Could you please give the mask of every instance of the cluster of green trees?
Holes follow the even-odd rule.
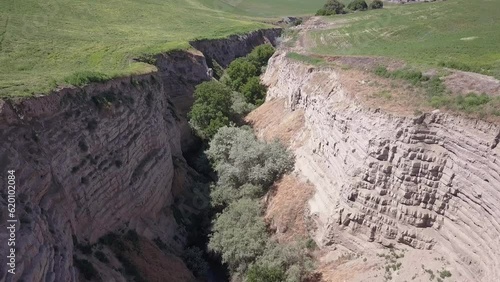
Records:
[[[383,8],[383,0],[373,0],[368,7],[368,5],[365,0],[354,0],[348,4],[346,11],[345,5],[337,0],[328,0],[326,4],[322,8],[317,11],[316,15],[321,16],[327,16],[339,14],[344,14],[350,11],[364,11],[369,9],[367,8],[374,9],[378,9]]]
[[[261,45],[253,50],[248,56],[233,61],[221,76],[220,82],[215,80],[200,84],[196,89],[194,95],[195,101],[189,116],[191,126],[200,137],[208,141],[209,148],[205,154],[213,170],[217,173],[218,179],[210,188],[211,208],[218,213],[212,223],[208,246],[209,250],[220,255],[223,261],[228,267],[233,278],[253,282],[301,281],[312,271],[312,261],[308,254],[307,244],[303,242],[289,245],[281,245],[272,239],[263,217],[262,198],[277,179],[287,172],[292,170],[294,165],[294,156],[279,142],[266,143],[258,140],[249,126],[235,127],[242,116],[264,101],[267,88],[260,83],[259,77],[275,49],[270,45]],[[198,250],[189,250],[189,254],[183,259],[199,277],[206,271],[206,267],[193,267],[201,262],[193,258],[200,255]]]
[[[198,136],[206,140],[210,139],[217,131],[221,127],[230,125],[233,122],[237,122],[241,116],[249,112],[257,106],[264,102],[265,96],[267,90],[265,86],[260,83],[259,77],[267,63],[267,62],[274,52],[274,48],[270,44],[265,44],[257,47],[246,57],[234,60],[227,68],[220,81],[214,80],[200,84],[196,88],[194,94],[195,101],[189,114],[190,124]]]
[[[218,181],[212,188],[211,197],[213,206],[222,211],[213,222],[212,233],[209,240],[209,249],[222,255],[223,262],[227,264],[233,277],[253,282],[262,281],[270,282],[277,281],[301,281],[313,268],[312,262],[308,255],[306,246],[304,242],[290,245],[279,244],[271,238],[264,220],[261,199],[275,181],[285,173],[293,169],[294,157],[279,142],[267,143],[257,140],[250,128],[223,127],[218,131],[210,142],[210,147],[206,153],[219,177]]]
[[[248,55],[245,57],[234,60],[228,67],[225,73],[221,79],[221,81],[233,90],[242,94],[246,102],[257,106],[263,103],[265,98],[265,94],[267,90],[260,82],[259,76],[260,76],[269,59],[273,54],[275,50],[270,44],[265,44],[257,47]]]

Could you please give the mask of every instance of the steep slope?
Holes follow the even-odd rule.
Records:
[[[263,80],[269,87],[267,104],[276,99],[286,100],[286,107],[291,111],[300,110],[304,112],[305,123],[308,139],[295,149],[297,156],[296,169],[307,179],[314,184],[316,191],[309,204],[311,218],[315,220],[317,227],[314,238],[325,250],[330,245],[344,246],[357,253],[373,247],[374,242],[387,246],[409,246],[413,249],[431,250],[441,254],[453,264],[454,279],[465,281],[494,281],[500,278],[500,223],[498,219],[500,212],[500,151],[499,147],[500,125],[443,113],[435,112],[413,116],[396,114],[369,107],[359,101],[345,84],[342,70],[328,67],[316,67],[288,59],[284,52],[276,54],[271,60]]]
[[[15,281],[19,279],[26,281],[78,281],[78,274],[73,263],[73,256],[76,252],[74,244],[92,244],[109,232],[124,228],[134,229],[142,236],[151,240],[157,238],[174,248],[183,244],[183,238],[178,234],[177,225],[170,207],[176,192],[185,187],[174,187],[175,183],[189,183],[178,178],[185,177],[182,151],[189,150],[193,140],[186,121],[186,114],[191,106],[193,89],[196,84],[212,78],[203,53],[194,52],[176,52],[155,56],[158,72],[144,75],[117,79],[80,88],[62,89],[46,96],[18,101],[0,101],[0,168],[2,172],[2,183],[7,183],[5,171],[14,169],[17,182],[17,197],[16,276],[8,275],[4,266],[0,270],[0,280]],[[217,61],[227,61],[250,52],[254,47],[265,42],[274,42],[280,30],[264,30],[207,43],[204,49],[226,44],[239,47],[239,54],[220,54],[212,57]],[[3,189],[0,205],[1,228],[5,230],[7,219],[7,197]],[[6,241],[9,235],[2,231],[0,239]],[[7,244],[1,244],[2,253],[6,253]],[[5,266],[7,259],[4,255],[0,261]]]

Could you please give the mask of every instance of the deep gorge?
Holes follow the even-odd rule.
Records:
[[[268,42],[275,44],[281,30],[270,29],[224,39],[190,42],[197,51],[179,51],[157,55],[155,59],[158,72],[131,77],[120,78],[79,88],[64,88],[45,96],[16,101],[0,101],[0,171],[15,169],[19,181],[17,209],[20,222],[17,251],[19,259],[14,280],[35,281],[80,281],[83,275],[75,268],[74,257],[84,258],[89,245],[101,244],[109,233],[123,233],[128,249],[139,244],[146,254],[153,254],[169,263],[151,266],[154,271],[169,270],[174,281],[194,281],[194,276],[176,255],[187,245],[205,246],[206,235],[180,227],[202,225],[196,215],[205,212],[206,183],[213,179],[212,174],[194,169],[201,142],[191,133],[186,116],[193,102],[194,86],[211,79],[216,63],[224,68],[235,58],[244,56],[256,46]],[[499,247],[500,167],[499,147],[500,129],[496,124],[438,111],[413,115],[400,115],[368,106],[354,96],[357,89],[349,88],[347,74],[339,68],[310,65],[287,58],[285,51],[277,51],[261,80],[269,87],[266,103],[254,112],[253,123],[261,138],[283,131],[297,159],[295,172],[315,188],[304,217],[316,225],[309,231],[322,250],[345,249],[351,253],[377,257],[381,249],[409,248],[415,256],[431,251],[444,255],[456,281],[496,281],[499,276]],[[112,260],[109,266],[90,256],[103,281],[126,281],[131,277],[114,268],[118,263]],[[1,228],[6,228],[6,198],[3,194],[0,206]],[[284,123],[299,116],[301,120],[300,126],[294,127]],[[152,262],[134,257],[133,261],[141,267]],[[152,252],[155,245],[173,256]],[[0,268],[0,279],[8,277],[5,270]],[[272,110],[275,117],[266,116],[264,112]],[[1,257],[0,263],[5,264],[7,258]],[[161,280],[164,276],[151,277]]]
[[[244,56],[256,46],[268,42],[274,43],[280,32],[278,28],[217,40],[207,40],[191,44],[200,51],[194,52],[178,51],[156,56],[157,73],[114,79],[104,83],[93,84],[80,88],[65,88],[44,96],[15,101],[0,101],[0,169],[16,169],[16,177],[21,180],[17,191],[18,199],[17,208],[21,223],[18,232],[17,260],[15,280],[32,281],[78,281],[79,274],[74,267],[73,256],[79,252],[74,245],[94,244],[106,234],[119,230],[133,229],[142,237],[150,241],[159,240],[172,249],[180,249],[186,242],[185,234],[180,230],[170,207],[177,196],[192,183],[190,174],[195,173],[184,160],[183,152],[195,151],[197,144],[187,124],[186,115],[191,105],[194,86],[211,78],[208,65],[215,61],[224,66],[237,57]],[[103,270],[105,266],[97,266],[103,281],[111,280],[124,281],[123,275],[115,270]],[[5,221],[6,197],[2,197],[2,225]],[[0,277],[6,278],[7,274],[2,267]],[[0,261],[4,265],[7,259],[3,257]]]

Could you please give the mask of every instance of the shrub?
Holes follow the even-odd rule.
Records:
[[[102,73],[90,71],[78,71],[65,78],[64,81],[69,84],[76,86],[82,86],[95,82],[102,82],[110,79],[110,77],[109,76]]]
[[[247,269],[248,265],[264,252],[268,236],[263,218],[261,216],[261,205],[258,200],[246,199],[242,199],[229,205],[213,222],[213,232],[210,236],[208,247],[211,250],[221,254],[223,262],[228,264],[231,271],[243,273]]]
[[[285,273],[282,268],[275,266],[271,267],[267,266],[263,266],[253,265],[249,270],[247,274],[247,282],[280,282],[285,281]]]
[[[223,206],[243,198],[257,199],[264,195],[265,191],[262,187],[250,184],[245,184],[236,189],[232,187],[224,186],[220,185],[216,185],[212,188],[211,195],[212,206]]]
[[[244,116],[256,108],[255,104],[249,103],[248,103],[243,95],[239,92],[234,91],[232,97],[232,110],[235,115],[240,116]]]
[[[248,60],[256,66],[259,71],[263,66],[267,65],[268,60],[271,58],[275,51],[275,49],[272,45],[268,44],[264,44],[259,46],[258,46],[252,50],[252,52],[247,56]]]
[[[444,279],[448,277],[451,277],[452,276],[451,272],[447,270],[444,270],[440,272],[440,276],[443,280]]]
[[[247,82],[249,78],[259,75],[259,70],[256,65],[251,62],[247,59],[243,58],[240,58],[233,61],[228,67],[225,76],[222,78],[222,82],[230,87],[233,91],[240,91],[240,88]]]
[[[214,76],[216,79],[220,79],[223,75],[224,73],[224,69],[222,67],[216,60],[212,59],[211,61],[212,67],[214,74]]]
[[[245,101],[252,104],[257,105],[261,105],[264,101],[266,94],[267,90],[266,86],[262,85],[260,82],[260,78],[258,77],[253,77],[248,80],[246,84],[242,86],[241,91],[241,92],[245,98]]]
[[[461,62],[452,61],[448,61],[444,62],[445,61],[440,61],[438,64],[438,66],[454,69],[470,72],[474,72],[481,73],[484,71],[481,68],[475,67],[472,66]]]
[[[358,10],[363,11],[368,9],[368,7],[367,3],[363,0],[355,0],[348,4],[347,8],[350,10],[354,11]]]
[[[194,245],[193,247],[186,248],[181,256],[186,265],[193,273],[196,277],[204,277],[207,275],[209,267],[207,262],[203,259],[203,251]]]
[[[337,0],[328,0],[326,4],[324,5],[322,9],[318,10],[319,11],[315,14],[317,15],[326,16],[345,13],[344,9],[345,5]]]
[[[418,82],[427,81],[429,80],[429,78],[425,76],[423,76],[422,72],[409,69],[399,69],[392,72],[388,71],[386,67],[382,66],[378,66],[374,71],[375,74],[380,76],[382,77],[407,80],[413,84],[417,84]]]
[[[444,84],[442,82],[438,77],[433,77],[427,82],[425,86],[426,86],[427,93],[429,97],[440,96],[444,94],[445,94],[446,88]]]
[[[379,9],[383,8],[383,1],[381,0],[373,0],[370,5],[370,9]]]
[[[459,109],[468,112],[474,112],[479,110],[480,106],[481,106],[490,102],[491,101],[491,97],[485,94],[478,95],[475,93],[470,93],[465,96],[458,96],[456,99],[456,103]]]
[[[219,173],[219,178],[218,185],[236,188],[248,183],[266,188],[270,186],[274,181],[284,173],[292,169],[294,162],[293,156],[280,144],[276,142],[268,143],[258,141],[250,130],[246,130],[241,128],[227,127],[223,127],[214,136],[210,143],[210,148],[206,152],[209,159],[213,162],[215,171]]]
[[[387,77],[385,78],[389,77],[390,74],[386,67],[382,66],[378,66],[374,71],[375,74],[382,77]]]
[[[318,10],[315,15],[318,16],[328,16],[333,15],[336,13],[333,11],[334,12],[330,11],[325,10],[327,9],[322,8]]]
[[[287,245],[278,243],[274,241],[269,241],[263,254],[257,258],[255,265],[267,267],[280,267],[285,271],[286,281],[295,282],[303,281],[303,279],[311,273],[314,268],[312,260],[307,254],[308,250],[305,248],[305,244],[299,243],[291,244]]]
[[[204,139],[210,139],[221,127],[229,125],[230,122],[229,117],[232,113],[232,91],[221,83],[214,81],[209,81],[198,85],[194,93],[195,100],[191,110],[188,115],[190,120],[190,123],[198,136]]]
[[[306,242],[306,247],[307,249],[312,250],[317,248],[317,245],[315,241],[311,238],[309,238]]]
[[[397,70],[391,73],[391,78],[402,79],[407,80],[413,84],[417,84],[419,82],[428,80],[428,77],[424,76],[423,76],[422,72],[418,71],[403,69],[399,70]]]

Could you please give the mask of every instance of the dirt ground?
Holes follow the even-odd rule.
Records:
[[[310,184],[300,179],[297,175],[290,174],[285,176],[275,184],[272,188],[267,205],[265,219],[275,231],[275,236],[279,242],[289,242],[302,239],[306,239],[310,236],[308,231],[310,224],[307,219],[308,201],[312,196],[314,192],[314,187]]]

